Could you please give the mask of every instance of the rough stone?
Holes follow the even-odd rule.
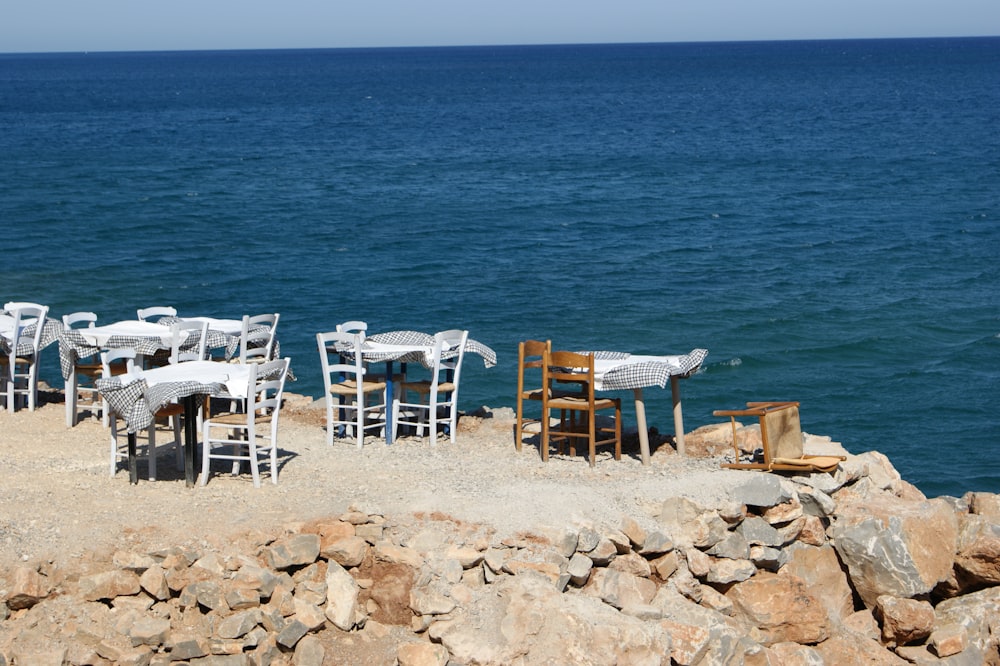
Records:
[[[910,599],[902,599],[883,594],[876,600],[875,613],[881,620],[881,634],[883,642],[890,645],[897,646],[923,641],[929,636],[934,627],[935,617],[934,609],[929,602]]]
[[[355,626],[358,611],[359,587],[353,577],[341,566],[331,561],[328,565],[326,580],[327,592],[326,606],[324,612],[326,616],[335,627],[347,632]]]
[[[134,572],[117,569],[103,572],[81,577],[79,581],[79,588],[84,598],[90,601],[106,600],[125,595],[134,595],[139,593],[141,589],[138,576]]]
[[[766,645],[783,642],[792,642],[804,644],[817,644],[827,639],[831,632],[829,616],[823,604],[811,593],[802,579],[792,575],[781,576],[767,572],[761,572],[752,578],[734,586],[725,594],[734,604],[734,615],[742,617],[752,626],[759,628],[761,635],[761,642]]]
[[[42,575],[35,568],[20,566],[15,569],[12,576],[11,587],[6,597],[7,607],[11,610],[18,610],[32,607],[47,595],[47,586]]]
[[[281,570],[297,566],[310,564],[316,561],[320,553],[320,537],[316,534],[297,534],[276,542],[265,550],[265,557],[268,564],[271,568]]]
[[[957,543],[958,529],[957,518],[944,501],[908,502],[884,494],[841,502],[839,513],[831,531],[837,553],[846,565],[853,585],[867,606],[873,607],[878,597],[883,594],[907,598],[930,592],[938,582],[945,580],[950,574]]]

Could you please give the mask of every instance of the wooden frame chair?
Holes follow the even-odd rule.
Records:
[[[798,402],[748,402],[745,410],[714,410],[713,415],[730,417],[732,428],[735,462],[722,464],[723,468],[810,472],[832,472],[836,470],[840,462],[847,459],[843,456],[811,455],[803,454],[803,437],[800,426]],[[763,460],[758,462],[740,462],[740,451],[736,437],[736,417],[758,417],[761,431]]]
[[[520,452],[526,431],[526,427],[536,425],[541,426],[542,417],[524,419],[524,400],[531,400],[541,402],[544,389],[539,376],[539,386],[525,387],[525,379],[526,371],[541,371],[545,353],[551,351],[551,341],[526,340],[519,343],[518,348],[517,414],[515,436],[516,450]]]
[[[614,444],[614,459],[620,461],[622,436],[621,402],[619,398],[605,397],[599,398],[595,397],[595,375],[593,355],[564,351],[546,351],[543,356],[542,431],[540,446],[542,460],[547,462],[551,437],[568,440],[570,444],[570,455],[575,456],[574,439],[586,438],[588,442],[590,467],[595,467],[596,446]],[[597,411],[614,409],[614,429],[596,427]],[[559,424],[554,429],[551,425],[550,410],[561,410]],[[587,419],[586,430],[581,430],[576,417],[577,413],[586,413]],[[578,391],[559,390],[558,385],[572,384],[578,387]],[[598,439],[598,433],[614,433],[612,438]]]

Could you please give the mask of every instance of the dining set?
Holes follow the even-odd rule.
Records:
[[[207,482],[212,458],[234,461],[234,473],[244,460],[249,463],[255,486],[260,484],[258,462],[268,459],[273,483],[277,481],[277,425],[281,391],[289,374],[290,359],[282,359],[276,333],[280,314],[244,315],[240,320],[197,316],[181,317],[171,305],[137,309],[137,318],[98,325],[95,313],[81,312],[64,315],[59,337],[60,367],[66,383],[66,418],[68,428],[77,425],[81,394],[89,394],[88,409],[99,414],[110,431],[110,472],[114,476],[118,459],[127,458],[131,483],[137,483],[137,437],[144,432],[150,480],[155,479],[157,458],[156,441],[157,421],[173,422],[174,446],[188,486],[195,485],[198,430],[202,430],[201,484]],[[224,422],[230,454],[218,452],[211,432]],[[121,451],[119,420],[123,421],[126,452]],[[221,398],[217,403],[231,408],[212,411],[211,397]],[[235,431],[241,435],[235,440],[228,439]]]
[[[278,421],[286,379],[294,379],[288,358],[282,358],[276,332],[280,314],[268,313],[231,319],[202,316],[180,316],[172,306],[138,308],[135,318],[103,324],[93,312],[74,312],[56,320],[48,316],[48,307],[33,303],[8,302],[0,313],[0,396],[10,411],[22,404],[33,410],[37,403],[38,362],[41,350],[58,341],[60,366],[66,388],[66,425],[74,428],[84,411],[100,419],[110,432],[109,470],[113,477],[121,460],[126,459],[131,483],[138,482],[139,436],[143,436],[150,480],[157,478],[157,424],[172,426],[172,445],[188,486],[207,483],[213,459],[231,463],[235,475],[247,461],[255,487],[260,485],[260,463],[269,463],[271,482],[277,484]],[[348,440],[361,449],[369,439],[391,445],[402,435],[426,437],[433,448],[441,435],[455,443],[459,416],[458,397],[465,354],[479,355],[487,369],[497,365],[497,353],[462,329],[443,330],[433,334],[408,329],[370,333],[367,322],[354,320],[315,335],[323,377],[326,441]],[[550,340],[525,340],[518,345],[515,444],[519,452],[527,437],[537,437],[540,458],[547,462],[553,444],[575,458],[577,442],[585,442],[589,464],[594,467],[597,446],[613,445],[615,460],[621,457],[623,423],[621,391],[632,391],[641,462],[650,465],[649,431],[646,423],[644,389],[670,383],[677,453],[685,454],[680,380],[696,375],[708,353],[700,347],[680,355],[657,355],[601,350],[554,350]],[[196,466],[199,443],[202,457],[200,475]],[[539,408],[529,417],[527,406],[535,403]]]
[[[436,446],[439,430],[446,432],[451,442],[455,442],[458,413],[458,397],[462,366],[466,351],[480,356],[487,369],[496,365],[496,352],[483,343],[469,338],[467,330],[451,329],[432,334],[408,330],[384,332],[369,335],[366,321],[350,321],[338,324],[335,331],[317,333],[316,337],[324,381],[326,412],[327,443],[332,445],[335,437],[352,432],[357,446],[363,447],[366,433],[383,434],[386,444],[392,444],[402,427],[410,428],[419,436],[427,433],[432,446]]]
[[[574,456],[576,441],[586,441],[590,467],[595,465],[597,446],[613,445],[615,460],[621,459],[622,433],[622,406],[620,398],[607,393],[628,390],[633,392],[638,437],[642,464],[650,464],[649,432],[646,423],[644,389],[655,386],[662,388],[669,382],[671,386],[676,450],[681,455],[685,454],[684,431],[680,380],[691,377],[699,370],[708,353],[705,349],[696,348],[684,355],[652,355],[613,351],[583,351],[553,350],[551,340],[527,340],[519,343],[517,402],[515,445],[520,452],[526,435],[537,436],[542,460],[547,461],[552,443],[558,444],[561,451],[564,444],[568,444],[570,456]],[[525,407],[533,401],[540,403],[540,413],[534,418],[525,417]],[[602,421],[598,419],[599,413],[613,410],[613,415]],[[532,383],[528,373],[534,373],[536,382]]]

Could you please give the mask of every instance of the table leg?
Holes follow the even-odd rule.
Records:
[[[138,476],[136,442],[137,435],[133,432],[129,432],[127,435],[128,463],[130,483],[133,484],[138,484]]]
[[[681,380],[679,376],[674,375],[670,377],[674,419],[674,430],[676,445],[676,450],[679,455],[686,455],[684,439],[684,431],[681,400],[679,381]]]
[[[197,442],[197,393],[184,397],[184,428],[185,432],[184,453],[185,481],[187,487],[194,487],[196,478],[195,465]]]
[[[385,437],[387,445],[391,445],[393,441],[392,417],[394,398],[393,373],[393,361],[386,361],[386,377],[385,381],[386,385],[385,412]]]
[[[643,465],[648,465],[650,462],[649,437],[646,419],[643,392],[642,387],[633,389],[635,400],[635,408],[640,446],[641,460]]]

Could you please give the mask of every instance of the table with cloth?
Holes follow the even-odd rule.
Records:
[[[386,395],[393,397],[393,362],[399,362],[405,370],[406,363],[419,363],[426,368],[433,368],[434,336],[423,332],[407,330],[401,330],[374,334],[363,340],[362,357],[366,363],[386,363]],[[468,339],[465,348],[465,353],[473,353],[481,357],[486,368],[495,367],[497,360],[495,351],[479,341]],[[387,409],[386,420],[386,444],[392,444],[391,409]],[[336,351],[344,355],[351,355],[356,350],[339,347]],[[457,355],[453,351],[450,356]],[[450,358],[446,353],[445,358]]]
[[[58,331],[61,371],[65,380],[69,378],[78,359],[88,357],[108,348],[132,348],[140,355],[151,356],[170,350],[172,340],[171,324],[178,321],[207,321],[209,325],[206,341],[206,349],[225,349],[225,360],[231,360],[238,354],[243,321],[202,317],[183,318],[165,317],[154,323],[137,320],[126,320],[103,326]],[[281,348],[275,340],[274,355],[276,359]],[[189,345],[192,349],[196,343],[193,339]],[[185,343],[180,348],[185,351]],[[252,328],[251,333],[259,332]],[[262,330],[267,327],[258,327]]]
[[[8,354],[14,344],[14,318],[12,314],[0,309],[0,353]],[[59,340],[62,323],[47,317],[44,323],[39,345],[39,351]],[[37,325],[33,323],[23,328],[21,332],[17,343],[16,355],[31,355],[33,340]]]
[[[658,386],[664,389],[668,380],[671,385],[676,445],[678,454],[685,455],[684,431],[679,380],[693,375],[701,366],[708,353],[706,349],[695,349],[684,355],[637,355],[624,352],[602,351],[588,352],[594,354],[596,390],[632,390],[634,394],[636,415],[642,461],[644,465],[649,463],[650,454],[643,393],[645,387]]]
[[[184,405],[185,435],[184,452],[186,485],[193,486],[195,481],[195,450],[197,446],[197,411],[206,396],[245,398],[250,372],[247,365],[204,361],[188,361],[181,363],[97,380],[97,389],[114,412],[126,422],[128,437],[130,482],[136,484],[138,479],[135,450],[135,438],[138,431],[153,426],[156,412],[169,403],[182,399]]]

